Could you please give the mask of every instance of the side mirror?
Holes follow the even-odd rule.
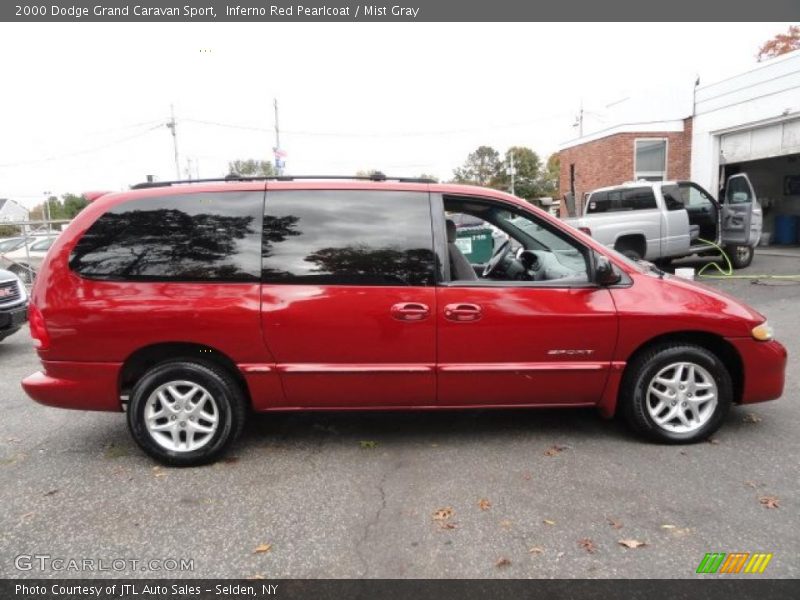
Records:
[[[607,257],[598,254],[595,261],[594,282],[601,286],[608,286],[616,284],[621,281],[621,276],[615,269]]]

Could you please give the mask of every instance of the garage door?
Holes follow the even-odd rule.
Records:
[[[783,122],[723,135],[721,137],[721,150],[726,163],[741,162],[786,155],[800,152],[800,118]]]

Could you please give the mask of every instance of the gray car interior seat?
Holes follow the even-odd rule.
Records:
[[[451,271],[451,279],[456,280],[478,280],[478,277],[468,260],[456,245],[455,242],[457,235],[457,229],[454,221],[447,219],[446,222],[448,249]]]

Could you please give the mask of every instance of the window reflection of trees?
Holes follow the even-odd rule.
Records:
[[[145,278],[195,280],[219,279],[226,280],[236,279],[253,280],[258,278],[258,274],[240,254],[246,254],[247,250],[239,247],[249,236],[257,245],[258,233],[254,226],[254,216],[232,216],[202,213],[194,215],[175,209],[157,209],[153,210],[135,210],[118,213],[105,213],[79,241],[71,257],[71,267],[83,275],[119,279]]]
[[[263,272],[265,280],[289,283],[318,283],[364,285],[433,285],[434,253],[426,248],[404,249],[391,245],[376,247],[365,244],[349,244],[345,246],[314,249],[301,260],[309,265],[299,269],[290,265],[291,254],[282,254],[279,244],[293,237],[303,235],[299,228],[300,217],[292,215],[278,217],[267,215],[264,220],[262,255],[264,259]]]

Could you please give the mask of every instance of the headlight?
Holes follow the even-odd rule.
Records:
[[[766,321],[765,322],[757,326],[752,329],[751,334],[753,338],[759,341],[770,341],[773,337],[773,330]]]

